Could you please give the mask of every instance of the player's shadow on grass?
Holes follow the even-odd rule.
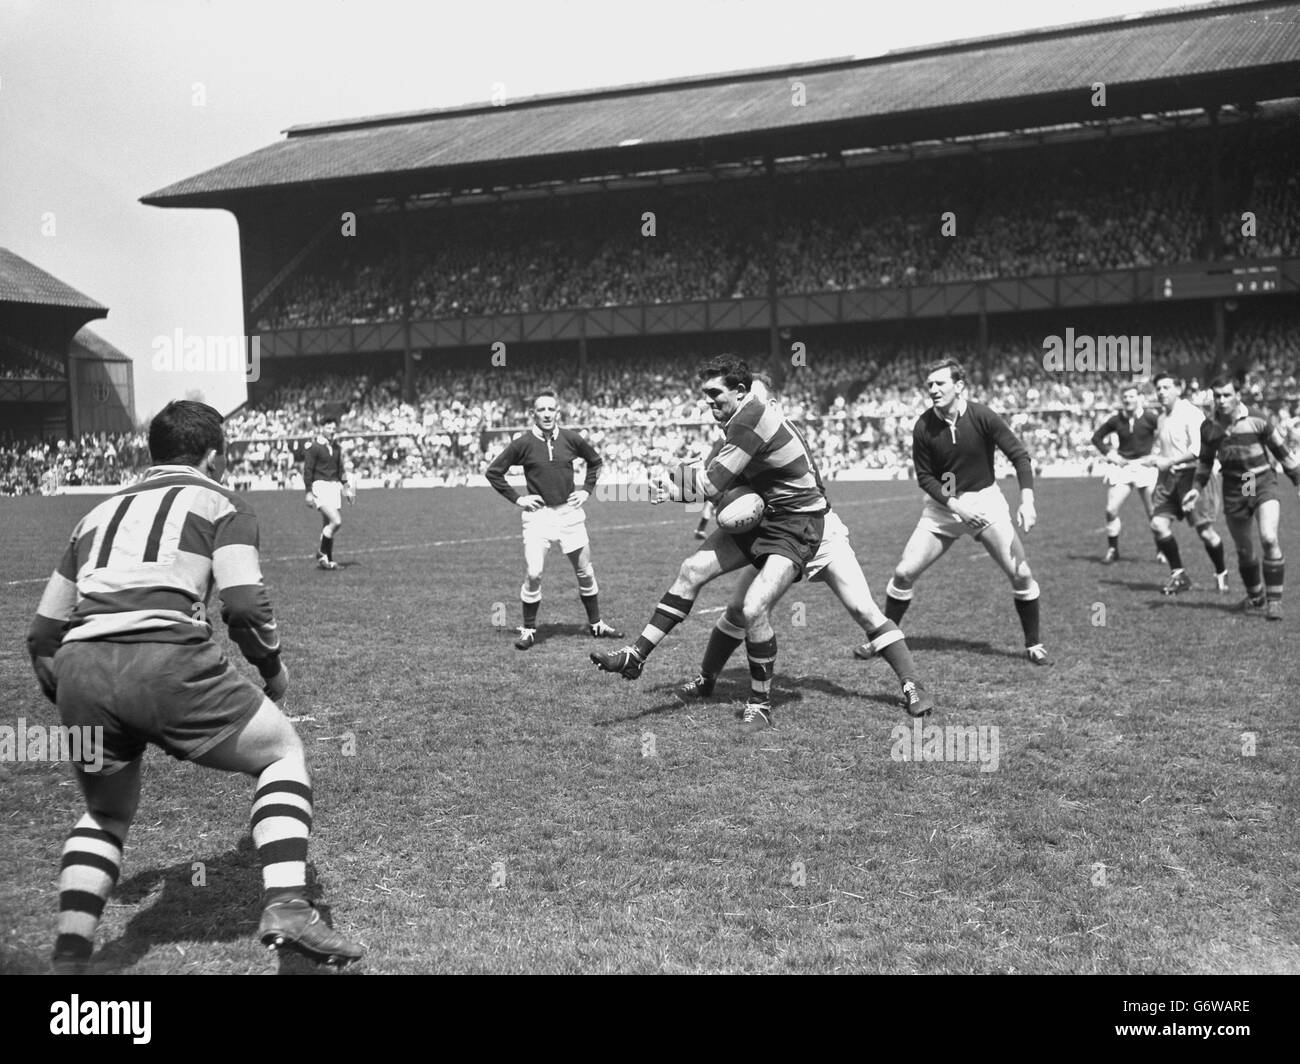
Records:
[[[259,862],[250,836],[244,836],[236,847],[226,853],[139,872],[118,885],[110,902],[137,905],[162,887],[154,901],[131,917],[121,935],[95,952],[94,966],[117,972],[132,967],[156,946],[185,942],[236,942],[246,944],[250,962],[265,950],[257,938],[263,888]],[[292,951],[277,953],[280,974],[319,974],[331,971]],[[315,867],[307,863],[307,896],[314,899],[318,893]],[[317,903],[323,919],[331,924],[328,906]]]
[[[605,727],[675,711],[705,714],[714,713],[727,720],[747,699],[749,688],[746,680],[739,676],[720,680],[711,698],[687,701],[675,696],[676,683],[659,684],[647,689],[648,694],[667,697],[651,706],[615,716],[602,717],[592,722],[595,726]],[[819,677],[805,676],[785,679],[778,676],[773,684],[772,697],[778,707],[793,707],[805,699],[805,692],[853,698],[861,696],[860,692],[845,688],[831,681]],[[896,706],[899,701],[896,697],[880,700]]]
[[[550,638],[559,637],[584,636],[591,644],[591,649],[618,649],[614,640],[600,640],[591,638],[586,625],[580,624],[567,624],[549,623],[539,625],[535,631],[535,646],[543,644]],[[493,628],[499,635],[513,640],[518,637],[519,631],[518,627],[497,626]]]
[[[907,634],[907,642],[912,651],[965,651],[984,656],[1020,659],[1025,655],[1023,651],[1018,652],[995,646],[985,641],[939,636],[919,635]]]
[[[1115,579],[1098,581],[1099,585],[1118,586],[1134,592],[1160,592],[1164,585],[1164,579],[1167,579],[1167,573],[1163,573],[1159,579],[1145,581],[1131,580],[1121,580]]]

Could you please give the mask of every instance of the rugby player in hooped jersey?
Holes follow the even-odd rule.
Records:
[[[651,502],[710,500],[716,502],[741,475],[766,503],[763,517],[755,529],[737,536],[717,529],[681,566],[677,577],[654,611],[652,618],[634,644],[611,653],[592,653],[592,661],[603,671],[617,673],[630,681],[640,677],[646,659],[662,639],[689,614],[701,589],[716,577],[751,564],[760,570],[746,592],[742,609],[751,677],[751,693],[742,715],[742,728],[749,733],[772,724],[771,685],[777,649],[769,612],[785,591],[802,576],[821,545],[828,506],[817,467],[803,439],[778,408],[752,393],[752,372],[743,360],[723,355],[705,364],[696,375],[715,421],[724,426],[727,441],[708,465],[686,464],[653,487]]]
[[[520,591],[523,619],[514,647],[524,651],[535,645],[544,561],[551,545],[557,542],[573,567],[592,638],[622,638],[624,634],[601,620],[597,585],[583,508],[596,484],[603,461],[593,447],[578,431],[558,427],[558,405],[555,391],[544,388],[534,397],[533,427],[513,439],[486,470],[486,479],[497,492],[521,509],[526,571]],[[521,495],[507,483],[506,474],[513,465],[523,467],[528,494]],[[584,486],[574,487],[574,459],[581,458],[587,464]]]
[[[847,528],[834,511],[828,509],[818,550],[805,569],[809,582],[823,582],[836,596],[869,638],[868,645],[890,665],[901,683],[903,708],[913,717],[928,716],[935,705],[921,683],[903,631],[885,617],[871,595],[870,588],[850,542]],[[744,623],[744,599],[758,571],[748,568],[741,573],[729,603],[711,630],[698,675],[676,689],[683,702],[712,697],[718,676],[733,653],[746,638]],[[750,391],[763,401],[778,406],[762,373],[755,373]]]
[[[993,450],[999,448],[1014,465],[1021,493],[1016,521],[1026,534],[1036,525],[1032,465],[1027,451],[1000,416],[984,405],[967,400],[965,371],[959,362],[950,358],[928,365],[925,386],[932,405],[914,424],[913,459],[918,485],[930,497],[887,586],[885,616],[899,625],[912,600],[915,581],[962,536],[969,533],[982,544],[1010,581],[1029,661],[1040,666],[1050,663],[1040,637],[1039,592],[1005,499],[995,480]],[[858,657],[871,657],[870,643],[856,650]]]
[[[1236,609],[1249,615],[1262,609],[1267,620],[1281,620],[1285,562],[1279,540],[1280,504],[1277,475],[1269,461],[1270,452],[1294,485],[1300,486],[1300,450],[1261,413],[1250,409],[1239,394],[1232,376],[1216,375],[1211,384],[1214,401],[1214,417],[1201,424],[1199,461],[1192,488],[1183,496],[1183,510],[1193,510],[1203,489],[1211,482],[1215,458],[1222,464],[1224,513],[1237,550],[1239,568],[1247,594]],[[1262,550],[1262,563],[1254,548],[1254,533],[1257,528]]]
[[[178,759],[255,778],[251,834],[262,869],[264,892],[259,938],[269,947],[292,946],[316,960],[348,961],[361,956],[361,948],[327,926],[307,896],[306,866],[314,800],[302,743],[277,703],[287,691],[279,634],[259,567],[258,522],[247,502],[220,484],[226,470],[226,442],[219,411],[189,400],[169,403],[151,422],[147,441],[154,464],[141,480],[100,503],[78,523],[45,589],[27,639],[38,683],[67,727],[94,728],[101,739],[99,772],[73,763],[86,808],[64,845],[59,882],[59,917],[53,964],[56,974],[86,972],[102,911],[120,873],[124,845],[140,799],[144,750],[152,743]],[[264,677],[264,690],[236,671],[213,638],[205,601],[215,585],[231,640]]]

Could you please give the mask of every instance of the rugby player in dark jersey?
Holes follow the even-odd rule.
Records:
[[[885,615],[897,625],[911,603],[915,581],[962,536],[968,533],[980,542],[1009,579],[1029,661],[1041,666],[1049,663],[1040,637],[1039,589],[1031,571],[1005,499],[996,482],[993,463],[994,448],[1000,449],[1014,466],[1020,487],[1019,526],[1027,534],[1037,521],[1034,501],[1032,465],[1027,451],[1002,418],[986,406],[967,400],[965,371],[957,360],[947,359],[928,365],[925,384],[932,406],[916,422],[913,434],[913,459],[918,485],[929,496],[921,517],[888,584]],[[871,657],[869,643],[856,651],[858,657]]]
[[[1152,493],[1158,477],[1155,468],[1137,461],[1150,453],[1154,445],[1159,419],[1158,410],[1144,408],[1139,387],[1131,383],[1122,390],[1122,408],[1100,425],[1091,437],[1092,444],[1100,451],[1107,463],[1103,472],[1103,479],[1107,487],[1105,514],[1108,545],[1103,560],[1107,565],[1120,559],[1119,540],[1122,526],[1119,511],[1131,492],[1136,489],[1145,509],[1149,523],[1153,512]],[[1117,443],[1111,447],[1108,439],[1113,436]]]
[[[558,404],[555,392],[545,388],[534,398],[533,427],[513,439],[485,471],[488,482],[499,494],[521,509],[526,572],[520,591],[523,621],[514,644],[519,651],[531,648],[535,642],[545,555],[556,542],[573,566],[590,633],[593,638],[622,638],[624,634],[602,620],[584,508],[597,481],[603,462],[588,440],[575,430],[558,427]],[[507,483],[506,474],[513,465],[523,467],[527,493],[522,495]],[[587,464],[583,487],[575,487],[574,460],[581,459]]]

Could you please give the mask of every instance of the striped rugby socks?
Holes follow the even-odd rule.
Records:
[[[91,956],[95,932],[107,900],[119,877],[122,859],[123,840],[103,827],[98,819],[88,812],[77,823],[64,845],[59,878],[59,909],[54,957],[84,962]]]
[[[661,598],[651,619],[633,646],[635,653],[644,661],[670,631],[687,617],[694,604],[695,599],[687,599],[668,592]]]
[[[267,767],[258,777],[251,815],[252,835],[262,869],[264,889],[263,905],[294,898],[306,899],[306,864],[309,838],[312,822],[312,791],[305,765],[299,758],[283,758]]]

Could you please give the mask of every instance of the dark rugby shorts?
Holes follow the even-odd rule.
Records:
[[[768,555],[777,555],[790,559],[796,565],[796,581],[803,579],[804,570],[818,552],[824,532],[825,513],[807,514],[773,514],[765,512],[759,525],[749,532],[731,536],[751,565],[759,568]]]
[[[1196,522],[1193,514],[1184,512],[1182,508],[1184,495],[1193,487],[1195,468],[1189,468],[1181,471],[1166,470],[1161,473],[1153,493],[1153,515],[1171,517],[1176,521],[1187,520]]]
[[[65,726],[103,726],[103,775],[112,774],[138,758],[150,742],[175,758],[187,761],[203,755],[237,731],[260,707],[266,694],[233,668],[221,648],[211,641],[189,644],[146,642],[73,641],[62,644],[54,659],[58,710]]]
[[[1253,494],[1245,494],[1236,483],[1229,486],[1235,490],[1224,490],[1223,507],[1225,515],[1230,519],[1240,521],[1252,519],[1263,502],[1280,499],[1278,478],[1276,472],[1271,469],[1256,475]]]

